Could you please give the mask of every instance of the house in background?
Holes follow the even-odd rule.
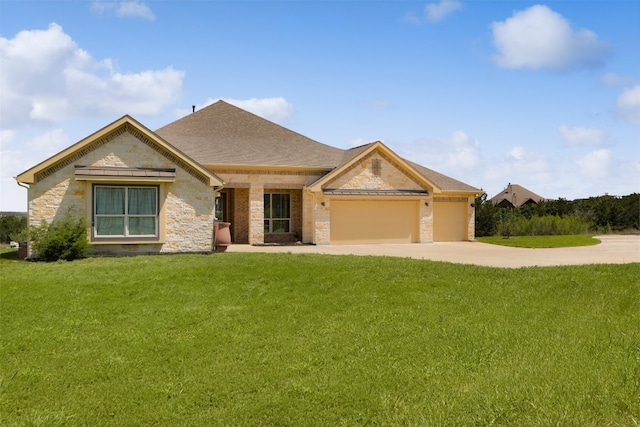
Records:
[[[504,208],[512,208],[530,204],[537,204],[546,199],[519,185],[509,183],[506,188],[491,199],[491,202],[496,206]]]
[[[28,185],[29,225],[38,225],[42,219],[50,221],[70,213],[86,217],[91,226],[89,236],[95,253],[143,253],[210,252],[213,248],[214,220],[230,222],[233,242],[253,244],[300,242],[322,244],[418,243],[474,240],[474,200],[481,190],[402,158],[379,141],[347,150],[325,145],[222,101],[217,102],[152,132],[132,117],[125,116],[18,176],[17,182]]]

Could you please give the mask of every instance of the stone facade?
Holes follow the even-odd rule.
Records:
[[[426,190],[416,180],[402,170],[393,160],[379,152],[374,152],[354,164],[325,186],[328,188],[339,189],[359,189],[382,190]]]
[[[214,200],[214,190],[186,170],[176,166],[175,159],[166,158],[161,153],[128,132],[122,132],[103,143],[98,143],[91,149],[85,149],[84,155],[62,167],[54,167],[29,187],[28,195],[29,217],[30,226],[38,226],[43,219],[49,222],[70,215],[85,217],[90,225],[92,221],[92,192],[94,182],[74,179],[74,165],[109,167],[176,168],[175,182],[144,183],[144,185],[158,185],[160,210],[159,218],[160,238],[141,241],[127,240],[97,241],[88,229],[88,234],[93,245],[93,253],[164,253],[187,252],[210,252],[212,248],[212,240]],[[100,184],[137,184],[132,178],[131,182],[114,181],[112,182],[101,180]]]

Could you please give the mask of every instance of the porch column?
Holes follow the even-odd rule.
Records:
[[[249,192],[249,244],[254,245],[264,244],[264,188],[262,184],[252,183]]]

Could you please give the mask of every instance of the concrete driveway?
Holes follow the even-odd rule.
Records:
[[[280,252],[301,253],[311,253],[337,255],[386,256],[401,257],[506,268],[516,268],[534,266],[576,265],[587,264],[619,264],[640,262],[640,236],[624,235],[608,235],[595,237],[602,242],[594,246],[582,247],[538,249],[516,248],[473,242],[443,242],[428,244],[387,244],[365,245],[314,245],[272,246],[230,245],[226,252],[253,252],[276,253]]]

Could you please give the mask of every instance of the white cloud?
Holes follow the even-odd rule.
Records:
[[[58,128],[35,137],[25,143],[25,146],[34,151],[41,153],[47,153],[44,155],[48,156],[52,155],[60,151],[70,145],[70,138],[63,130]]]
[[[105,14],[114,11],[118,17],[131,17],[140,18],[152,21],[157,17],[145,3],[133,0],[135,1],[110,2],[96,1],[92,3],[91,7],[94,12],[98,14]]]
[[[244,100],[228,98],[222,100],[266,119],[283,125],[292,121],[294,116],[294,106],[282,97],[273,97],[271,98],[253,98]],[[206,107],[222,99],[220,98],[208,98],[204,103],[195,105],[197,111]],[[191,109],[186,110],[182,109],[177,109],[177,117],[183,117],[193,112]]]
[[[118,16],[125,17],[137,17],[149,20],[155,20],[155,15],[146,4],[136,1],[124,1],[119,4],[117,11]]]
[[[171,66],[161,70],[148,70],[137,73],[118,73],[113,67],[110,59],[98,61],[86,51],[80,48],[58,24],[53,23],[45,30],[24,30],[11,39],[0,38],[0,61],[3,65],[3,72],[0,76],[0,90],[3,95],[0,102],[0,116],[15,127],[21,127],[31,120],[54,122],[72,118],[121,115],[149,115],[159,113],[168,105],[176,101],[180,94],[184,72],[175,70]]]
[[[462,8],[462,4],[456,0],[441,0],[437,3],[428,3],[425,7],[425,15],[427,20],[431,22],[438,22],[444,19],[448,15]]]
[[[462,130],[457,130],[449,137],[445,139],[431,139],[420,141],[414,149],[415,152],[406,157],[421,164],[428,166],[442,173],[450,173],[454,176],[460,176],[462,170],[471,170],[480,164],[480,145],[478,141],[472,138]]]
[[[608,72],[601,75],[601,80],[604,85],[613,87],[616,86],[630,86],[636,84],[637,80],[633,78],[622,76],[612,72]]]
[[[640,84],[638,84],[633,87],[625,90],[618,96],[616,104],[618,115],[624,120],[632,124],[640,125]]]
[[[498,51],[495,60],[500,67],[509,68],[526,68],[539,69],[546,68],[559,71],[567,71],[575,68],[600,66],[611,53],[611,47],[598,39],[597,35],[591,31],[583,29],[573,30],[569,22],[562,16],[543,5],[535,5],[523,11],[515,12],[513,16],[502,22],[492,22],[493,42]]]
[[[530,151],[521,146],[515,146],[506,153],[501,165],[498,167],[503,171],[503,176],[511,182],[518,183],[531,181],[538,182],[545,182],[549,180],[551,175],[551,166],[546,157],[542,154]]]
[[[581,127],[580,126],[571,128],[565,125],[561,125],[558,130],[567,144],[572,145],[599,145],[603,144],[607,136],[606,131],[600,129]]]
[[[587,178],[606,178],[609,174],[611,159],[611,151],[607,149],[601,149],[589,153],[577,159],[576,162],[582,174]]]
[[[294,113],[293,105],[291,104],[285,99],[281,97],[276,97],[272,98],[253,98],[245,100],[231,99],[224,99],[224,101],[253,113],[264,118],[281,124],[289,122],[293,119]]]

